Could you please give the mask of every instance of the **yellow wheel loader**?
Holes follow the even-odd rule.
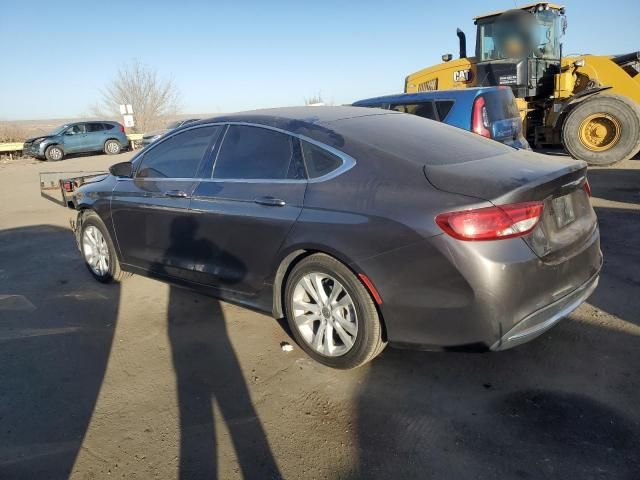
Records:
[[[458,29],[461,58],[453,60],[451,54],[443,55],[441,64],[423,69],[406,77],[404,92],[415,92],[479,86],[506,86],[512,89],[517,101],[529,142],[538,147],[563,145],[569,154],[592,165],[609,165],[633,157],[640,149],[640,52],[618,55],[563,55],[561,40],[567,25],[564,7],[542,1],[515,9],[475,17],[474,22],[477,26],[475,57],[467,57],[465,34]]]

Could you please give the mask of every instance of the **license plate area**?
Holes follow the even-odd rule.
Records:
[[[572,195],[569,194],[552,199],[551,204],[553,217],[557,228],[560,229],[575,221],[576,215]]]

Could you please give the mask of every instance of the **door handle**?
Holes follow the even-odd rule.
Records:
[[[259,197],[255,199],[254,198],[254,203],[266,206],[274,206],[281,207],[286,205],[286,202],[284,200],[276,198],[269,196],[262,196],[264,197]]]
[[[164,192],[165,196],[173,198],[186,198],[189,196],[186,192],[178,190],[171,190],[169,191]]]

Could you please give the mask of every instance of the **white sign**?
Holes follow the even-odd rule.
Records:
[[[127,114],[123,116],[124,122],[124,126],[128,128],[134,127],[135,125],[134,119],[133,115],[129,115]]]
[[[128,104],[126,106],[126,113],[130,115],[132,115],[134,113],[133,110],[132,105]]]
[[[120,114],[123,115],[125,115],[127,113],[126,108],[126,106],[122,104],[123,105],[119,105]]]

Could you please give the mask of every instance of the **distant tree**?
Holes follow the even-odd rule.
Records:
[[[316,93],[318,94],[313,95],[310,97],[304,99],[305,105],[325,105],[326,103],[323,98],[321,92]]]
[[[144,132],[154,129],[165,123],[167,117],[175,116],[180,111],[180,96],[177,87],[172,80],[162,79],[154,68],[141,64],[137,60],[118,70],[116,77],[103,89],[101,102],[92,108],[92,114],[100,116],[108,115],[113,118],[120,118],[119,105],[132,104],[135,122],[134,132]]]

